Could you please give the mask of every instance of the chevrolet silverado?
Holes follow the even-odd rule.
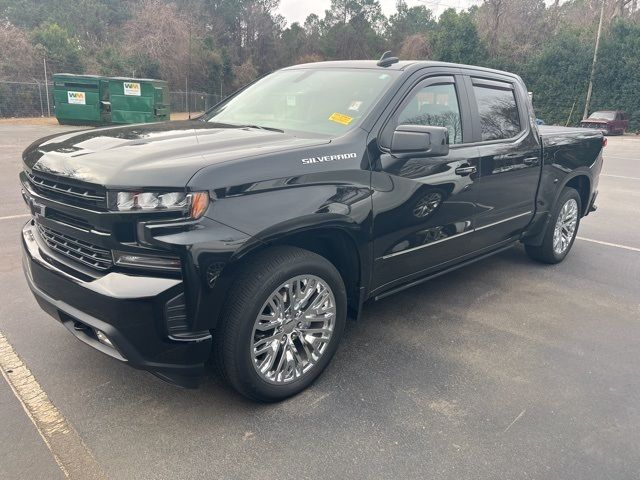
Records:
[[[232,95],[195,120],[100,128],[55,135],[33,143],[23,152],[22,193],[33,215],[22,231],[25,277],[40,306],[80,340],[111,357],[183,387],[194,387],[211,362],[237,391],[257,401],[277,401],[302,391],[323,371],[335,353],[348,316],[357,319],[364,303],[388,296],[522,243],[530,258],[547,263],[561,263],[573,245],[581,218],[594,210],[604,143],[600,130],[537,126],[525,85],[517,75],[479,67],[384,57],[379,61],[326,62],[288,67],[263,77]]]

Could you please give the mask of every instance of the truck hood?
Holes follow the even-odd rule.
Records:
[[[197,121],[183,121],[101,128],[74,132],[41,139],[27,148],[23,154],[23,160],[28,169],[110,187],[184,187],[195,173],[203,167],[225,162],[236,161],[256,156],[329,143],[329,139],[309,138],[299,138],[288,134],[252,128],[243,128]]]

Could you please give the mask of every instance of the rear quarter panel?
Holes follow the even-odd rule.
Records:
[[[543,148],[543,161],[540,185],[537,197],[537,208],[539,213],[548,213],[553,207],[564,186],[574,177],[584,175],[589,179],[589,199],[597,188],[599,174],[602,166],[603,135],[600,131],[590,129],[540,126],[539,129],[541,136]]]

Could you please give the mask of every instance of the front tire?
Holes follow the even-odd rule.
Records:
[[[345,286],[339,273],[330,262],[320,255],[295,247],[274,247],[248,261],[233,283],[215,335],[214,353],[222,374],[238,392],[254,400],[269,402],[282,400],[303,390],[319,376],[335,354],[346,323],[347,302]]]
[[[555,264],[563,261],[569,252],[575,240],[579,226],[582,209],[580,196],[576,190],[565,186],[553,210],[543,238],[541,246],[525,245],[525,249],[529,257],[537,261],[550,264]]]

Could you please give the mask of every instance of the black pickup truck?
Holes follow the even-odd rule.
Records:
[[[195,120],[97,129],[60,134],[33,143],[23,154],[24,168],[20,176],[24,197],[34,216],[22,229],[25,276],[39,304],[80,340],[110,356],[184,387],[194,387],[211,361],[240,393],[257,400],[275,401],[302,391],[321,373],[335,353],[348,316],[357,318],[365,301],[379,299],[523,242],[530,257],[549,264],[562,261],[573,244],[581,217],[594,210],[604,142],[601,131],[537,126],[525,87],[518,75],[478,67],[392,59],[377,61],[328,62],[287,67],[252,83]]]

